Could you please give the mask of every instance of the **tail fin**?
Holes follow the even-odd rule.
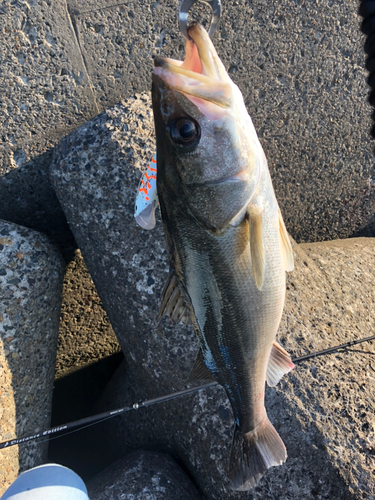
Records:
[[[281,465],[287,459],[287,454],[285,446],[283,442],[267,417],[255,430],[242,436],[237,426],[234,435],[231,454],[229,476],[231,483],[231,488],[238,491],[246,491],[257,485],[261,478],[270,467]]]

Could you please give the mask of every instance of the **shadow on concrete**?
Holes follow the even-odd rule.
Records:
[[[185,410],[197,396],[189,396],[190,403],[178,399],[167,403],[150,407],[138,412],[130,412],[101,423],[83,431],[68,437],[65,461],[62,461],[61,447],[58,455],[50,453],[50,459],[55,459],[73,468],[87,481],[101,470],[133,450],[139,449],[167,453],[190,475],[183,461],[184,450],[180,446],[175,438],[183,428],[186,433],[197,433],[199,425],[192,423],[192,414]],[[353,500],[357,497],[350,492],[338,469],[334,466],[328,452],[324,438],[313,423],[308,429],[303,428],[294,408],[281,392],[267,398],[270,417],[287,445],[288,453],[288,461],[283,467],[271,468],[268,472],[265,479],[257,489],[254,497],[246,493],[237,493],[238,499],[253,498],[274,499],[279,497],[273,495],[277,491],[286,493],[288,498],[317,498],[333,500]],[[127,400],[120,403],[126,405],[139,400],[140,389],[127,368],[124,360],[119,366],[100,403],[105,402],[105,407],[96,406],[95,413],[108,410],[108,396],[113,396],[111,385],[120,383]],[[203,461],[206,457],[203,450],[197,443],[197,452]],[[207,411],[215,411],[214,404]],[[298,496],[303,490],[307,496]],[[119,401],[114,401],[115,407],[119,406]],[[82,379],[82,389],[86,387]],[[306,485],[301,488],[301,481]],[[212,436],[213,443],[216,436]]]
[[[64,423],[87,417],[93,414],[93,408],[100,397],[105,387],[124,358],[123,353],[119,352],[71,373],[55,381],[54,386],[52,409],[51,427]],[[102,456],[92,432],[93,427],[51,440],[49,444],[49,461],[61,464],[71,468],[75,471],[86,481],[102,470]]]
[[[375,214],[369,219],[369,223],[364,227],[355,232],[351,237],[355,238],[360,237],[375,237]]]
[[[52,160],[53,148],[35,158],[24,165],[0,177],[0,218],[45,234],[59,247],[66,263],[72,259],[77,245],[73,236],[49,178],[49,168]]]

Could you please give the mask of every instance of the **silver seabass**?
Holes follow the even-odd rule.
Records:
[[[248,490],[256,484],[269,467],[282,464],[287,456],[285,445],[268,419],[264,405],[265,381],[274,386],[293,366],[290,357],[275,341],[284,303],[285,291],[285,271],[293,270],[293,256],[288,235],[276,200],[264,153],[238,87],[231,81],[204,27],[194,23],[189,29],[190,38],[186,43],[186,57],[184,62],[156,57],[153,79],[153,99],[158,163],[157,188],[172,272],[164,289],[160,315],[168,314],[174,319],[185,321],[191,320],[200,342],[200,349],[190,380],[212,377],[224,387],[233,408],[236,424],[230,461],[229,476],[233,489]]]

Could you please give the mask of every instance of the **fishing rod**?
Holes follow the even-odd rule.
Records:
[[[52,435],[52,439],[63,437],[73,432],[76,432],[92,425],[97,424],[121,414],[169,401],[198,392],[199,391],[214,387],[220,384],[215,381],[191,388],[141,402],[128,406],[105,412],[64,424],[59,425],[49,429],[27,436],[21,438],[11,439],[0,443],[0,450],[8,447],[33,441],[39,438],[48,438]],[[293,363],[297,364],[306,360],[328,354],[369,341],[375,340],[375,335],[352,341],[337,346],[292,359]],[[72,430],[58,436],[54,435],[67,430]]]
[[[307,355],[292,359],[293,363],[298,363],[307,360],[311,358],[318,357],[327,354],[329,354],[338,350],[354,346],[355,345],[373,340],[375,339],[375,335],[373,336],[367,337],[362,339],[356,340],[351,341],[337,346],[313,353],[307,354]]]

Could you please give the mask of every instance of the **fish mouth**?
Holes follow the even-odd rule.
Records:
[[[184,62],[168,58],[163,58],[157,55],[154,60],[155,67],[154,74],[158,76],[174,90],[183,93],[195,104],[201,100],[206,101],[222,108],[229,108],[231,105],[231,95],[232,97],[231,81],[216,51],[208,34],[202,26],[197,23],[193,23],[188,30],[189,38],[186,42],[185,46],[186,54]]]

